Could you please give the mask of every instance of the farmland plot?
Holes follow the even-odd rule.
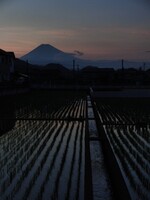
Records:
[[[137,100],[133,99],[130,101],[129,99],[120,101],[115,99],[103,100],[103,99],[98,102],[99,113],[99,117],[106,135],[112,148],[116,158],[119,165],[125,181],[131,197],[133,200],[138,199],[150,200],[150,138],[150,126],[149,121],[150,117],[149,106],[148,104],[149,100],[144,100],[144,104],[142,104],[142,100]]]
[[[59,118],[62,117],[66,117],[68,112],[66,106],[71,109],[69,106],[73,105],[72,106],[72,108],[76,106],[79,104],[78,100],[84,98],[85,98],[85,94],[81,92],[82,93],[75,91],[76,92],[68,91],[37,91],[27,95],[21,95],[18,97],[11,100],[15,102],[13,106],[15,111],[15,117],[18,119],[29,119],[27,118],[34,119],[32,118],[39,119],[49,119],[55,117]],[[77,112],[77,110],[72,110],[72,112]],[[63,111],[66,111],[65,116],[63,112]]]
[[[0,136],[0,199],[16,199],[14,200],[27,199],[84,199],[84,183],[85,153],[85,142],[86,120],[85,122],[86,114],[86,101],[82,99],[72,101],[64,106],[62,106],[56,111],[47,112],[48,104],[45,104],[40,110],[34,109],[30,110],[28,106],[24,106],[17,109],[16,114],[17,120],[13,129]]]

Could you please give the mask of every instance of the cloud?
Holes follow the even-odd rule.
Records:
[[[85,54],[83,52],[76,50],[74,50],[76,56],[83,56]]]

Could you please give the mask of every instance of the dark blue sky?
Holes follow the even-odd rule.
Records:
[[[2,0],[0,4],[0,48],[15,51],[16,55],[20,56],[26,53],[42,43],[48,43],[66,52],[73,52],[74,50],[78,50],[84,53],[84,58],[101,59],[135,59],[150,60],[150,53],[145,51],[150,51],[150,4],[149,0],[116,0],[112,1],[108,0],[62,0],[64,1],[56,0]]]

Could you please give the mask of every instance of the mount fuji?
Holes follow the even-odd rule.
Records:
[[[48,44],[41,44],[30,52],[20,58],[22,60],[27,61],[31,64],[38,65],[46,65],[50,63],[54,63],[61,64],[69,68],[72,68],[72,62],[75,58],[75,56],[74,55],[70,53],[66,53]]]

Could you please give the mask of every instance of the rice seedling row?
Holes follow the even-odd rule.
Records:
[[[31,106],[28,106],[18,110],[16,116],[18,119],[13,130],[9,131],[0,137],[0,162],[1,166],[0,179],[0,198],[4,199],[47,199],[48,195],[52,198],[56,196],[60,196],[64,199],[72,199],[75,194],[77,199],[82,199],[84,196],[84,169],[85,165],[84,162],[85,152],[84,148],[85,132],[85,123],[84,118],[86,118],[86,101],[81,99],[82,100],[76,100],[62,107],[57,111],[53,111],[47,115],[48,104],[42,109],[43,115],[38,111],[30,110]],[[59,120],[38,121],[34,119],[42,117],[50,118],[54,117]],[[21,118],[27,118],[26,120],[22,120]],[[82,116],[83,120],[80,119]]]
[[[127,110],[124,115],[124,109],[118,108],[111,105],[111,101],[103,102],[103,101],[99,103],[99,118],[103,124],[103,128],[108,139],[115,156],[118,162],[132,199],[143,199],[148,200],[150,196],[150,179],[149,181],[150,173],[150,131],[148,121],[142,121],[136,117],[136,114],[140,115],[145,112],[143,110],[140,114],[140,111],[136,112],[135,110]],[[148,114],[143,115],[149,115]]]

